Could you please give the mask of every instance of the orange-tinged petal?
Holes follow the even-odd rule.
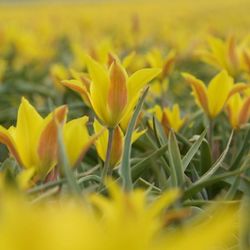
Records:
[[[250,85],[248,84],[240,83],[236,83],[238,84],[234,84],[234,85],[231,89],[228,95],[228,99],[234,95],[235,94],[243,91],[249,88],[250,88]]]
[[[199,106],[201,106],[206,113],[208,114],[208,100],[207,91],[206,87],[203,82],[192,75],[187,73],[182,73],[182,75],[189,85],[191,85],[194,95]]]
[[[228,74],[225,70],[224,70],[219,73],[211,80],[209,84],[207,94],[208,100],[209,116],[213,118],[217,116],[220,113],[224,106],[227,100],[230,90],[233,86],[233,80]]]
[[[118,125],[114,130],[113,140],[112,144],[111,155],[110,164],[113,168],[114,167],[119,163],[122,155],[123,148],[123,144],[124,136],[122,131]],[[104,161],[105,161],[107,148],[108,142],[108,130],[106,129],[100,136],[96,141],[96,146],[99,157]],[[103,130],[103,126],[96,120],[94,122],[94,129],[96,133],[97,133],[102,130]]]
[[[228,56],[229,60],[229,64],[234,68],[231,69],[235,70],[238,65],[238,61],[237,50],[236,44],[235,37],[231,36],[227,41]]]
[[[20,156],[15,142],[10,134],[8,130],[1,126],[0,127],[0,143],[6,145],[9,151],[14,157],[18,163],[21,167],[25,167]]]
[[[119,123],[121,118],[123,114],[123,112],[127,104],[128,100],[127,78],[127,75],[125,71],[120,64],[115,61],[111,64],[110,71],[110,81],[108,93],[108,105],[110,113],[109,117],[111,125],[114,125],[111,127],[114,127]]]
[[[242,107],[239,114],[239,124],[242,125],[248,122],[248,121],[250,117],[250,96],[248,97],[244,100],[244,101],[242,105]]]
[[[171,50],[168,54],[165,62],[163,66],[162,72],[162,76],[163,78],[169,75],[172,70],[173,69],[176,58],[176,52],[173,50]]]
[[[65,86],[78,93],[82,98],[85,103],[89,106],[90,104],[90,100],[89,93],[86,87],[81,81],[77,80],[64,80],[63,79],[62,84]]]
[[[227,104],[227,111],[230,123],[232,127],[236,129],[237,128],[239,127],[239,115],[242,105],[242,100],[239,94],[238,93],[236,94],[230,98]]]
[[[111,167],[115,167],[120,161],[122,156],[123,150],[123,146],[124,136],[122,131],[118,125],[114,130],[113,142],[112,143],[111,156],[110,163]]]
[[[38,147],[37,149],[38,155],[40,159],[40,165],[38,171],[41,175],[45,175],[55,166],[57,158],[58,144],[57,145],[58,128],[58,124],[63,124],[65,121],[67,113],[67,106],[62,106],[58,108],[51,114],[45,119],[45,124],[40,136]]]

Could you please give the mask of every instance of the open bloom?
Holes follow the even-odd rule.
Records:
[[[236,44],[236,39],[232,36],[228,37],[225,42],[219,38],[211,36],[207,40],[209,48],[208,50],[201,50],[197,51],[198,56],[205,62],[211,65],[220,70],[226,69],[231,75],[235,75],[240,72],[242,52],[241,47],[241,46]]]
[[[182,75],[190,86],[191,86],[197,103],[210,118],[215,118],[222,110],[230,97],[239,92],[249,87],[247,85],[242,83],[234,84],[233,80],[226,71],[222,71],[216,75],[209,84],[207,88],[204,82],[198,79],[192,75],[187,73],[183,73]]]
[[[155,106],[151,111],[155,114],[156,118],[160,121],[166,134],[170,133],[169,132],[170,127],[171,128],[176,132],[177,132],[181,129],[184,124],[186,120],[186,117],[181,117],[179,105],[178,104],[174,104],[172,108],[172,109],[168,107],[162,108],[158,105]]]
[[[234,129],[238,129],[243,125],[248,122],[248,121],[250,117],[250,96],[242,97],[237,92],[237,94],[231,97],[228,102],[227,107],[227,111],[229,119],[231,125]]]
[[[173,50],[169,51],[169,52],[166,57],[166,58],[163,57],[161,51],[155,48],[147,54],[147,60],[149,63],[151,67],[158,67],[162,69],[162,71],[160,77],[161,79],[165,79],[163,78],[168,77],[172,70],[173,70],[176,59],[176,52]]]
[[[194,219],[190,218],[179,226],[173,224],[169,226],[171,222],[185,218],[189,215],[189,210],[170,208],[180,196],[179,191],[174,189],[165,192],[157,197],[149,197],[148,192],[138,189],[131,192],[124,192],[116,184],[108,184],[109,197],[94,193],[87,200],[90,206],[71,200],[61,199],[57,201],[34,205],[18,196],[1,193],[0,209],[1,213],[0,228],[0,249],[9,250],[20,249],[45,250],[80,249],[137,250],[163,250],[167,249],[186,250],[188,245],[193,250],[228,249],[234,249],[239,228],[237,208],[230,207],[207,209]]]
[[[88,56],[87,59],[87,64],[88,70],[91,80],[89,90],[83,85],[80,86],[79,83],[66,81],[63,84],[78,92],[82,95],[86,95],[94,111],[101,122],[106,126],[111,128],[116,127],[125,115],[133,110],[139,97],[141,91],[144,86],[156,76],[160,73],[160,69],[142,69],[136,72],[129,77],[128,76],[123,66],[116,60],[114,60],[108,69]]]
[[[38,180],[44,178],[57,163],[58,158],[57,153],[58,145],[57,140],[58,132],[58,124],[63,125],[63,132],[64,142],[66,149],[67,156],[72,167],[77,164],[86,150],[91,144],[96,137],[89,137],[86,126],[87,117],[75,119],[65,124],[67,113],[67,106],[62,106],[57,108],[45,118],[42,118],[31,104],[23,97],[18,112],[16,127],[12,126],[8,129],[0,126],[0,142],[4,144],[8,147],[9,152],[13,155],[20,166],[25,169],[34,169],[34,174]]]

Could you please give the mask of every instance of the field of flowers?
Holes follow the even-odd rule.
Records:
[[[250,31],[250,0],[219,0],[205,1],[177,0],[173,1],[155,0],[104,1],[13,2],[6,1],[0,4],[0,250],[217,250],[250,250]]]

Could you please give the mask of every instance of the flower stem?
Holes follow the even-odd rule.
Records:
[[[108,143],[107,147],[106,156],[104,164],[104,166],[101,178],[101,183],[103,184],[106,178],[110,173],[110,163],[112,147],[113,142],[114,128],[109,128],[108,131]]]
[[[208,142],[210,146],[212,157],[213,155],[213,131],[214,123],[212,119],[210,118],[209,117],[209,122],[208,137]]]

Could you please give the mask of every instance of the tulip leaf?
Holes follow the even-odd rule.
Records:
[[[143,93],[136,107],[132,117],[129,123],[127,131],[125,136],[124,143],[124,149],[122,157],[121,164],[120,172],[123,184],[123,188],[128,191],[131,190],[133,185],[132,180],[130,163],[130,159],[132,143],[132,135],[136,125],[137,119],[139,115],[143,105],[146,96],[148,92],[149,87],[147,87],[145,91]]]
[[[156,150],[148,156],[139,162],[135,165],[133,166],[132,171],[132,179],[134,180],[138,178],[141,174],[149,165],[149,161],[153,160],[160,157],[164,154],[167,149],[168,145],[166,144],[160,148]]]
[[[184,183],[184,170],[180,153],[178,145],[174,132],[171,130],[170,129],[169,136],[169,142],[168,146],[169,154],[169,161],[171,172],[171,176],[170,176],[173,188],[174,187],[182,187]]]
[[[203,140],[207,132],[207,130],[205,129],[200,136],[196,142],[191,146],[189,150],[183,158],[182,161],[184,172],[185,170],[197,152],[202,143]]]
[[[203,182],[205,180],[209,179],[218,169],[221,165],[225,158],[228,152],[229,148],[230,145],[233,137],[234,132],[232,130],[232,132],[228,141],[227,145],[225,149],[220,156],[207,172],[202,176],[201,177],[198,181],[199,182]]]

